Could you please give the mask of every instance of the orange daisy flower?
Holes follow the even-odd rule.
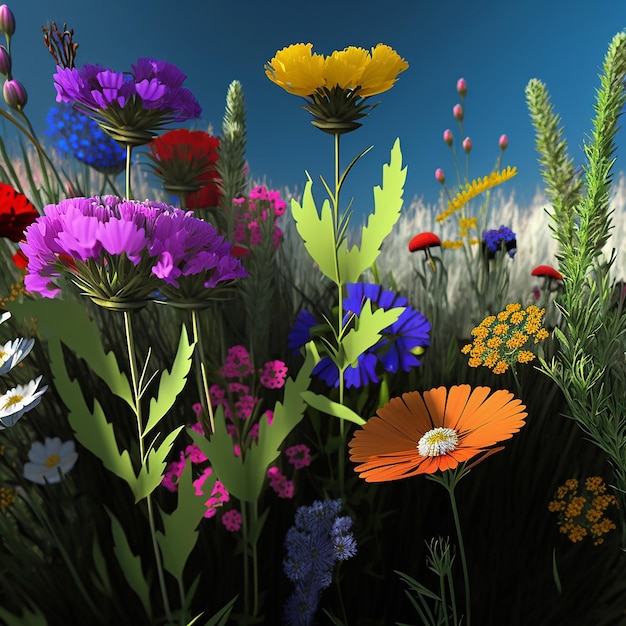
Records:
[[[368,482],[382,482],[452,469],[478,455],[483,455],[476,463],[502,448],[490,448],[496,443],[508,439],[525,424],[526,407],[507,390],[498,390],[492,393],[489,387],[477,387],[473,389],[467,384],[449,388],[441,387],[420,393],[415,391],[391,399],[361,429],[357,430],[349,443],[351,460],[358,465],[354,470]]]

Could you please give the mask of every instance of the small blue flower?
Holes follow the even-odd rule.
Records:
[[[502,224],[499,229],[488,230],[483,232],[483,239],[482,243],[483,251],[487,253],[487,258],[491,259],[495,258],[496,252],[504,248],[508,253],[511,259],[515,257],[517,243],[516,240],[516,235],[512,230]]]

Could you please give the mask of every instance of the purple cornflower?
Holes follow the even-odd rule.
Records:
[[[514,258],[517,244],[516,239],[516,235],[512,230],[502,224],[499,229],[488,230],[483,232],[482,243],[483,254],[486,254],[488,259],[494,259],[497,252],[503,249],[507,251],[510,258]]]
[[[335,564],[339,561],[351,558],[356,552],[356,543],[350,529],[353,521],[347,516],[341,515],[341,500],[316,501],[309,507],[303,506],[298,508],[295,518],[295,524],[287,532],[285,543],[287,553],[283,561],[283,567],[286,575],[295,585],[294,591],[288,599],[284,611],[286,621],[295,626],[307,626],[311,624],[317,610],[322,591],[332,583],[332,575]]]
[[[154,133],[170,123],[200,118],[202,110],[196,99],[190,91],[182,86],[187,76],[173,65],[164,61],[142,58],[133,66],[131,73],[116,72],[98,65],[85,64],[81,69],[57,66],[57,72],[54,76],[58,102],[69,103],[96,120],[103,130],[125,145],[135,146],[147,143],[154,138]]]

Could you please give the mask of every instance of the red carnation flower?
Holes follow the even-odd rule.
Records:
[[[34,222],[39,216],[39,214],[33,205],[24,194],[20,193],[11,186],[4,183],[0,183],[0,237],[5,237],[16,243],[23,239],[24,230]]]

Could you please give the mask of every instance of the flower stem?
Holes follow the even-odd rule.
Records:
[[[125,176],[125,185],[126,199],[129,200],[131,199],[131,164],[132,144],[126,144],[126,153]]]
[[[126,339],[134,401],[134,410],[136,417],[138,433],[138,442],[140,458],[140,462],[142,466],[146,462],[143,435],[143,428],[141,406],[141,392],[139,388],[139,382],[137,365],[135,359],[135,351],[134,338],[132,327],[131,312],[128,310],[124,310],[124,318]],[[164,607],[168,622],[173,623],[165,581],[161,557],[156,537],[156,530],[154,514],[152,503],[151,494],[146,495],[148,517],[153,549],[161,593]],[[128,153],[130,156],[130,147]]]
[[[196,345],[198,365],[201,377],[204,401],[205,408],[209,417],[210,434],[215,433],[215,423],[209,388],[204,355],[203,343],[201,335],[201,328],[198,322],[198,317],[196,308],[191,310],[193,334],[193,338]]]

